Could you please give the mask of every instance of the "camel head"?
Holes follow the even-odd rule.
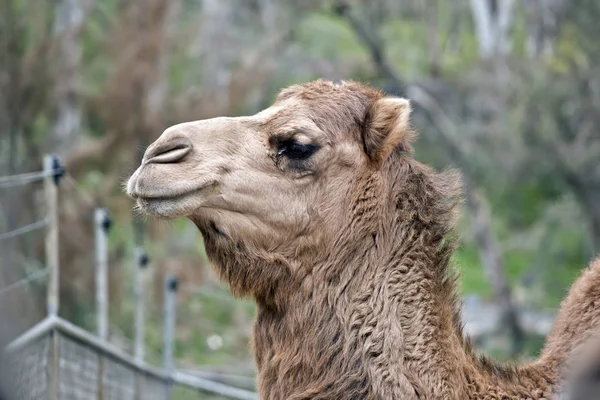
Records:
[[[303,267],[315,264],[316,258],[327,257],[338,247],[342,236],[352,235],[357,219],[376,211],[361,206],[364,195],[375,196],[383,195],[384,170],[389,169],[389,160],[410,151],[409,101],[387,95],[357,83],[334,84],[323,80],[283,89],[272,106],[252,116],[216,118],[179,124],[169,128],[146,150],[141,164],[128,181],[127,191],[142,212],[164,218],[187,217],[195,223],[202,233],[208,255],[220,274],[237,294],[258,296],[273,291],[282,280],[291,281]]]

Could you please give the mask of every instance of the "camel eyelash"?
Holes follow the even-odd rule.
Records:
[[[277,152],[277,156],[284,156],[292,160],[300,161],[305,160],[312,156],[319,148],[319,146],[312,144],[304,144],[292,139],[284,141],[279,144]]]

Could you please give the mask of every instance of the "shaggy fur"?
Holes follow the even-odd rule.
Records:
[[[258,309],[254,330],[254,346],[261,399],[545,399],[557,390],[562,371],[575,350],[591,336],[600,319],[600,262],[594,263],[575,284],[562,307],[540,360],[522,367],[500,365],[477,355],[463,334],[455,288],[456,278],[448,267],[456,242],[452,234],[460,192],[460,178],[455,172],[438,173],[412,159],[408,101],[386,97],[378,91],[356,83],[335,84],[319,81],[284,89],[272,107],[255,116],[192,122],[171,128],[150,148],[141,167],[129,181],[128,192],[146,212],[164,217],[187,216],[197,225],[204,237],[207,252],[221,278],[236,295],[255,297]],[[300,143],[312,143],[318,151],[304,161],[281,155],[292,138]],[[187,140],[191,150],[174,153],[168,142]]]

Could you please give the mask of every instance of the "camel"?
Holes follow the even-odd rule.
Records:
[[[570,364],[564,378],[565,383],[561,385],[560,392],[556,394],[556,399],[565,400],[586,400],[597,399],[600,392],[600,335],[597,334],[578,350],[574,356],[570,361]]]
[[[523,366],[504,365],[477,354],[462,329],[455,286],[456,278],[448,264],[458,241],[453,233],[461,192],[460,175],[453,171],[438,173],[412,158],[411,103],[356,82],[333,83],[321,80],[283,89],[272,106],[250,117],[222,117],[179,124],[168,128],[146,151],[140,166],[127,181],[126,190],[141,212],[161,218],[188,217],[203,235],[207,253],[217,273],[235,295],[252,297],[258,306],[252,339],[261,399],[547,399],[559,392],[568,360],[592,336],[600,320],[600,259],[591,263],[564,300],[539,360]]]

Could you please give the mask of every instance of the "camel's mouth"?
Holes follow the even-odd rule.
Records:
[[[163,188],[152,190],[139,190],[135,182],[130,180],[127,189],[127,194],[132,198],[136,200],[136,208],[142,213],[158,217],[171,218],[181,216],[188,216],[196,209],[202,206],[202,199],[207,194],[214,191],[218,187],[218,183],[214,181],[209,182],[190,188],[182,188],[170,190]]]
[[[184,215],[181,210],[181,202],[185,201],[185,195],[181,196],[171,198],[163,197],[159,198],[155,197],[148,198],[138,197],[136,201],[136,209],[142,213],[158,217],[169,218]]]

